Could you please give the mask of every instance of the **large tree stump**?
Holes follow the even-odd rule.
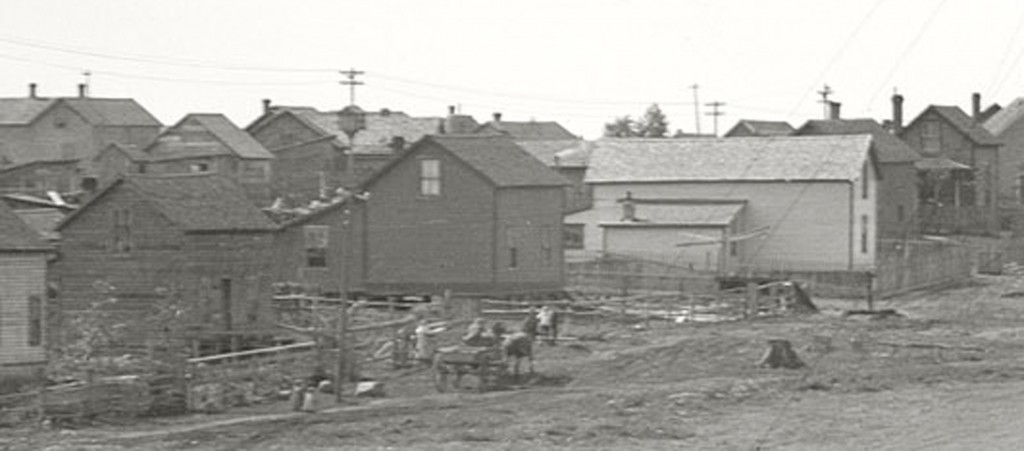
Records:
[[[779,368],[796,369],[804,367],[805,363],[798,357],[791,344],[788,340],[776,339],[768,340],[769,347],[764,355],[758,363],[758,366],[772,368]]]

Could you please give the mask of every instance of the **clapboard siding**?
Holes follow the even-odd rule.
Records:
[[[42,342],[39,346],[29,346],[29,297],[36,296],[45,303],[46,288],[45,284],[46,274],[46,264],[45,253],[0,253],[0,365],[15,364],[41,363],[45,361],[45,349]]]
[[[627,191],[637,198],[735,199],[747,201],[746,222],[748,229],[767,226],[772,228],[765,238],[745,241],[739,244],[740,265],[766,268],[783,266],[792,269],[822,270],[827,269],[841,270],[872,266],[874,251],[875,197],[872,193],[868,199],[860,199],[857,183],[839,182],[721,182],[717,183],[685,182],[668,183],[633,183],[599,184],[594,186],[595,208],[585,226],[584,236],[585,248],[591,250],[603,250],[602,233],[597,224],[604,221],[617,221],[621,216],[621,208],[616,201],[626,197]],[[859,215],[869,215],[870,254],[860,255],[857,241],[859,237]]]

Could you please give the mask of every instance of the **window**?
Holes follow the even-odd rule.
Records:
[[[924,127],[922,135],[922,148],[925,153],[933,155],[940,153],[941,141],[941,128],[939,122],[936,120],[929,120],[924,123]]]
[[[132,250],[131,223],[131,211],[123,208],[115,208],[112,213],[113,215],[113,228],[112,251],[118,254],[127,254]]]
[[[43,330],[43,312],[42,297],[35,295],[29,297],[28,302],[28,329],[27,344],[30,346],[39,346],[42,344]]]
[[[439,196],[441,193],[441,185],[440,160],[421,160],[421,173],[421,190],[420,194],[423,196]]]
[[[306,259],[306,267],[327,267],[327,260],[328,234],[329,230],[328,226],[312,225],[303,227],[304,244]]]
[[[868,215],[861,215],[861,253],[868,253],[868,235],[869,219]]]
[[[565,249],[584,249],[584,224],[565,224],[564,229],[564,238],[563,245]]]
[[[208,172],[210,169],[210,165],[207,163],[190,163],[189,166],[189,173],[197,173]]]

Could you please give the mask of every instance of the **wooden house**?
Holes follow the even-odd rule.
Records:
[[[1024,206],[1024,96],[1014,100],[993,114],[983,124],[984,128],[1003,143],[999,155],[999,198],[1002,205]]]
[[[273,197],[283,197],[297,204],[328,196],[338,188],[346,185],[344,178],[347,162],[346,153],[350,147],[347,136],[340,129],[337,111],[321,111],[308,107],[270,106],[269,101],[265,101],[263,114],[245,130],[273,154],[271,192]],[[413,117],[401,112],[384,109],[366,114],[366,129],[355,135],[354,152],[354,172],[356,180],[350,181],[352,185],[365,180],[407,145],[428,134],[442,133],[446,119],[439,117]]]
[[[528,141],[558,141],[576,140],[580,139],[558,123],[553,121],[511,121],[503,120],[501,113],[494,113],[493,120],[482,125],[474,132],[481,134],[496,133],[506,135],[517,142]]]
[[[919,193],[917,169],[915,165],[922,158],[916,151],[873,119],[828,119],[828,120],[809,120],[792,134],[798,136],[845,135],[868,134],[872,136],[882,183],[878,186],[877,195],[878,214],[877,221],[879,238],[904,238],[916,236],[918,232],[917,219]]]
[[[352,245],[361,265],[352,272],[352,285],[359,290],[372,293],[440,293],[446,290],[465,293],[549,292],[562,289],[563,283],[562,220],[566,180],[520,148],[508,136],[489,135],[441,135],[424,137],[366,181],[360,189],[369,197],[356,211],[355,233],[361,241]]]
[[[24,194],[39,197],[47,197],[50,192],[61,193],[65,194],[77,191],[81,188],[80,184],[83,176],[77,160],[38,160],[0,168],[0,194]]]
[[[904,128],[897,120],[894,125],[900,138],[920,153],[923,158],[916,163],[919,172],[920,187],[919,222],[923,232],[936,234],[995,234],[1000,230],[997,194],[1000,186],[1000,149],[1003,143],[972,117],[956,106],[930,105]]]
[[[567,179],[571,183],[566,188],[566,212],[571,213],[589,208],[593,201],[589,186],[584,182],[587,166],[587,155],[592,144],[590,142],[578,139],[570,140],[529,140],[515,141],[518,145],[550,168]]]
[[[97,166],[101,168],[105,176],[111,179],[120,173],[174,174],[211,172],[219,174],[232,180],[244,189],[251,199],[259,205],[269,205],[271,201],[270,193],[271,165],[274,155],[222,114],[203,114],[196,113],[187,115],[174,125],[166,130],[153,142],[138,150],[127,146],[111,145],[97,159]]]
[[[0,201],[0,380],[9,375],[30,375],[35,370],[41,369],[46,363],[46,336],[45,313],[47,309],[47,259],[54,249],[47,244],[5,204]]]
[[[586,181],[593,187],[595,204],[592,209],[566,216],[565,221],[584,250],[624,254],[720,273],[780,270],[862,270],[874,268],[876,248],[878,167],[870,135],[847,135],[843,136],[668,139],[599,139],[591,152]]]
[[[781,136],[787,136],[792,134],[796,131],[788,122],[782,121],[775,121],[753,120],[741,119],[730,129],[723,135],[724,137]]]
[[[82,161],[83,177],[91,176],[91,161],[101,150],[114,143],[139,146],[147,144],[159,134],[162,124],[138,103],[131,99],[96,98],[88,97],[84,86],[79,86],[79,97],[43,97],[38,95],[36,85],[31,83],[28,98],[0,98],[0,166],[16,165],[36,161],[71,160]]]
[[[53,266],[54,280],[60,289],[59,304],[65,316],[90,308],[94,301],[116,299],[108,308],[131,325],[132,345],[148,336],[147,321],[158,307],[173,304],[179,305],[181,327],[186,327],[199,337],[229,334],[244,334],[266,328],[268,320],[273,254],[273,238],[278,227],[246,197],[244,191],[228,178],[211,173],[173,175],[126,175],[107,186],[60,224],[61,244],[60,257]]]

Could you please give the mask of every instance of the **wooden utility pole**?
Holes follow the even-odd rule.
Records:
[[[713,117],[713,127],[714,135],[718,137],[718,117],[724,115],[725,113],[719,110],[719,108],[726,105],[724,102],[716,101],[705,104],[713,109],[712,111],[705,114]]]
[[[339,71],[339,73],[347,77],[347,80],[343,80],[339,82],[341,85],[345,85],[349,87],[350,98],[349,101],[349,105],[355,105],[355,92],[356,86],[366,84],[362,81],[356,80],[356,77],[365,73],[364,71],[358,71],[353,68],[346,71]]]
[[[698,92],[699,86],[696,84],[694,84],[690,87],[693,91],[693,98],[695,113],[695,133],[699,136],[701,132],[700,121],[700,116],[698,96]]]

